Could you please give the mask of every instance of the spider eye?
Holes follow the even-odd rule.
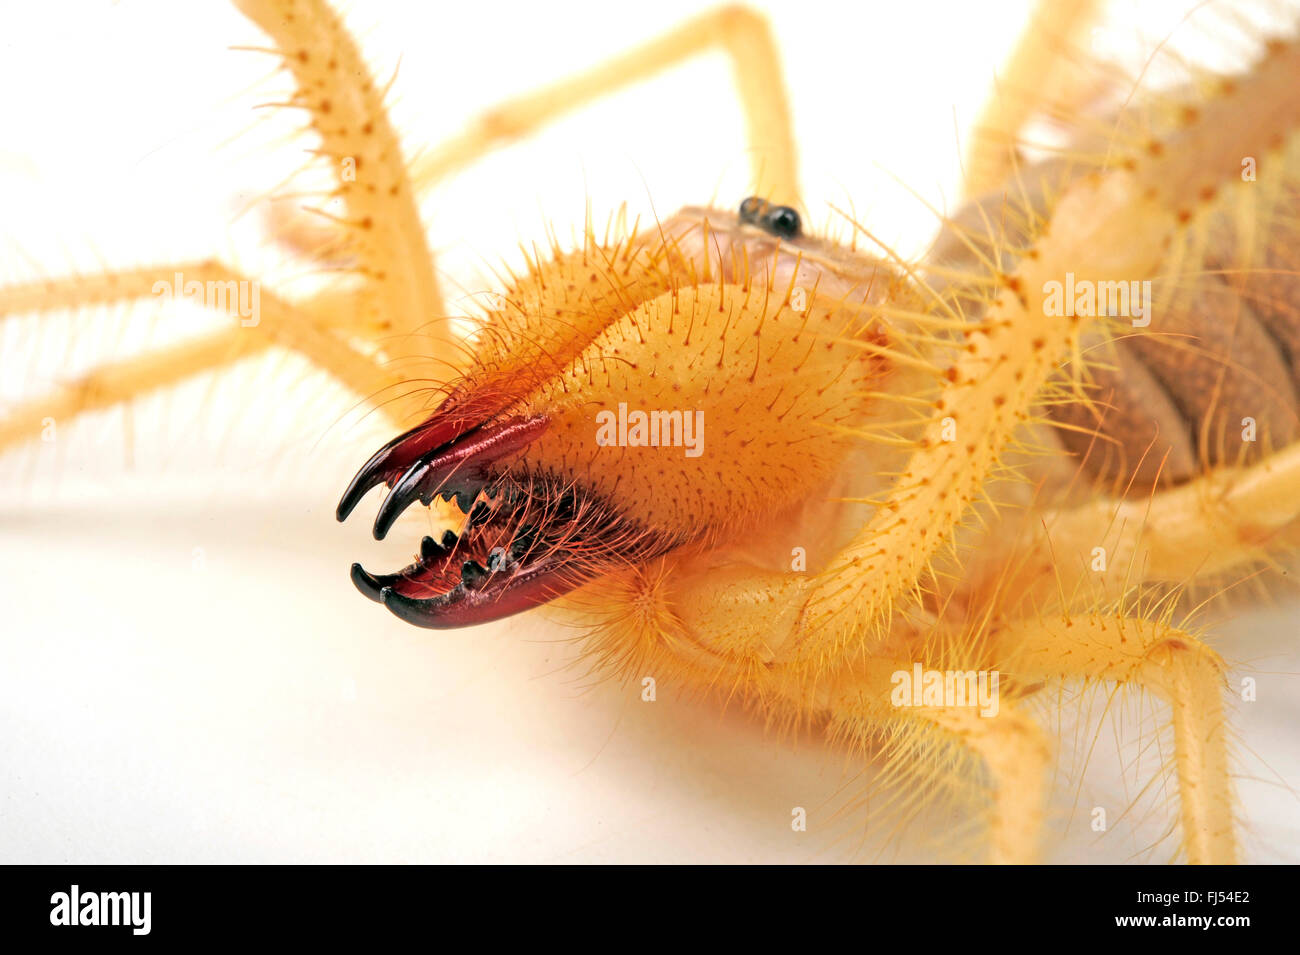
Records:
[[[742,223],[760,225],[760,218],[770,209],[770,204],[765,200],[756,196],[752,196],[743,200],[739,207],[739,218]]]
[[[775,206],[767,210],[759,224],[766,231],[780,238],[791,239],[797,237],[801,230],[801,223],[799,215],[793,208],[786,206]]]
[[[790,239],[796,238],[801,233],[801,221],[797,212],[789,206],[777,206],[757,196],[751,196],[741,202],[738,212],[740,223],[754,225],[779,238]]]

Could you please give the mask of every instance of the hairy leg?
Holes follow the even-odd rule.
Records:
[[[399,146],[383,107],[383,91],[376,88],[351,37],[331,9],[319,0],[240,0],[239,7],[271,36],[299,88],[291,104],[306,108],[323,140],[322,153],[333,160],[338,195],[346,201],[347,215],[329,227],[314,229],[300,215],[276,209],[272,220],[288,247],[312,256],[328,251],[363,279],[359,292],[322,298],[296,309],[276,299],[269,304],[281,320],[266,329],[277,341],[301,352],[366,397],[398,382],[394,376],[311,323],[342,323],[351,334],[372,340],[411,377],[452,378],[465,353],[443,311],[443,301]],[[719,47],[731,56],[748,125],[756,180],[778,202],[798,202],[795,152],[787,99],[779,73],[776,47],[765,19],[743,8],[731,7],[708,13],[600,68],[499,107],[483,118],[475,128],[422,161],[415,175],[423,188],[495,147],[525,134],[584,101],[653,74],[695,54]],[[267,337],[229,332],[103,367],[49,395],[27,401],[0,423],[0,447],[31,436],[54,407],[64,416],[107,405],[231,362],[268,345]],[[234,278],[224,267],[208,262],[25,284],[0,289],[0,316],[61,307],[82,307],[146,297],[156,280],[167,280],[177,271],[204,281]],[[394,419],[404,424],[411,411],[391,408]],[[425,377],[413,363],[437,363]]]
[[[998,276],[1000,287],[985,316],[985,329],[967,331],[965,349],[949,370],[930,422],[891,496],[837,557],[832,568],[811,584],[808,602],[801,619],[800,651],[807,660],[854,652],[888,630],[889,617],[901,606],[910,605],[937,552],[981,496],[1017,429],[1027,420],[1050,374],[1076,350],[1084,323],[1079,316],[1054,316],[1046,306],[1046,288],[1068,272],[1096,281],[1137,281],[1158,273],[1168,245],[1193,218],[1192,209],[1228,177],[1244,146],[1260,150],[1300,125],[1300,106],[1291,93],[1300,70],[1300,44],[1277,44],[1249,77],[1223,91],[1171,138],[1170,148],[1153,149],[1127,169],[1087,178],[1071,186],[1055,208],[1051,222],[1012,276]],[[944,437],[945,416],[955,421],[957,440]]]
[[[397,139],[383,106],[384,90],[376,86],[357,47],[332,9],[321,0],[242,0],[240,8],[270,35],[298,87],[289,104],[306,109],[322,141],[321,154],[329,157],[344,215],[336,218],[330,250],[347,257],[359,287],[296,306],[258,287],[261,315],[253,325],[102,367],[50,394],[26,401],[0,422],[0,447],[30,436],[53,407],[65,416],[110,404],[233,361],[275,342],[300,353],[366,398],[402,381],[378,361],[354,349],[343,336],[366,340],[379,348],[384,359],[401,361],[406,379],[448,379],[465,353],[445,313],[433,263]],[[157,282],[169,283],[178,272],[188,281],[227,283],[250,281],[210,260],[167,267],[128,270],[83,278],[31,282],[0,289],[0,318],[13,313],[90,306],[147,297]],[[410,400],[387,410],[401,423],[416,409]],[[338,334],[324,326],[338,321]]]
[[[798,205],[799,197],[796,151],[788,101],[779,66],[779,54],[768,23],[761,15],[739,6],[729,6],[701,15],[660,37],[579,75],[508,101],[486,112],[465,133],[415,161],[411,174],[417,190],[424,191],[486,153],[528,135],[570,110],[647,78],[696,55],[720,49],[730,57],[747,126],[754,192],[781,204]]]
[[[1247,468],[1222,468],[1180,487],[1132,501],[1102,499],[1086,505],[1036,516],[1021,534],[1004,534],[988,542],[971,561],[967,592],[1002,591],[1015,600],[1004,608],[1010,613],[1033,613],[1052,605],[1068,607],[1119,599],[1133,586],[1147,580],[1183,585],[1264,562],[1287,546],[1300,515],[1300,502],[1294,490],[1300,485],[1300,444],[1294,444]],[[1097,565],[1098,548],[1106,564]]]
[[[825,700],[838,723],[857,721],[868,732],[872,723],[910,721],[912,731],[966,748],[985,764],[992,786],[988,823],[990,861],[1001,864],[1021,864],[1035,862],[1044,816],[1046,773],[1051,754],[1044,732],[1032,719],[1004,701],[993,714],[983,715],[977,706],[895,706],[891,704],[892,674],[900,671],[910,673],[914,662],[902,660],[873,660],[856,667],[852,677],[833,681]],[[922,773],[939,770],[935,767],[910,767],[905,771]]]
[[[996,712],[983,715],[979,706],[895,706],[892,700],[897,672],[911,673],[917,656],[927,659],[928,653],[908,649],[927,645],[927,629],[910,630],[898,623],[889,655],[860,656],[851,662],[781,662],[790,655],[780,642],[793,631],[801,606],[803,574],[783,574],[734,563],[702,574],[689,569],[660,577],[633,595],[642,606],[658,608],[653,621],[640,629],[626,624],[596,632],[602,658],[637,660],[637,672],[655,672],[727,693],[727,687],[746,688],[774,712],[823,713],[831,717],[833,736],[859,742],[887,727],[901,728],[905,737],[961,746],[984,762],[992,783],[989,828],[991,860],[1000,863],[1034,862],[1043,821],[1050,749],[1042,728],[1008,701],[999,701]],[[937,782],[944,760],[930,752],[931,764],[903,765],[899,772]],[[904,758],[914,758],[915,748],[910,748]]]
[[[276,344],[297,352],[359,394],[370,397],[401,382],[394,373],[346,344],[330,327],[318,324],[319,316],[333,314],[324,301],[312,312],[312,303],[297,307],[259,288],[257,314],[253,318],[239,315],[239,294],[223,294],[221,303],[232,320],[250,323],[199,337],[195,340],[101,366],[47,394],[28,399],[0,419],[0,450],[39,434],[45,417],[65,421],[83,412],[104,408],[207,370],[220,368]],[[156,297],[155,285],[171,285],[179,274],[183,282],[217,283],[223,288],[251,281],[217,262],[205,261],[122,271],[94,276],[34,282],[0,288],[0,320],[22,312],[74,309]]]
[[[1079,104],[1088,91],[1085,73],[1071,55],[1072,42],[1097,20],[1097,0],[1041,0],[1010,58],[998,78],[996,88],[973,128],[965,162],[965,195],[977,196],[1001,186],[1013,170],[1018,137],[1028,120],[1046,108],[1068,109]]]
[[[1026,681],[1045,679],[1085,679],[1137,684],[1155,692],[1169,703],[1174,732],[1176,768],[1182,802],[1183,841],[1189,861],[1195,864],[1225,864],[1237,861],[1226,741],[1227,727],[1223,706],[1224,664],[1220,657],[1195,637],[1158,621],[1102,616],[1062,618],[1046,614],[1042,619],[1015,623],[997,634],[1006,650],[1006,669]]]
[[[269,35],[297,87],[289,105],[307,109],[313,130],[321,137],[318,153],[329,160],[335,183],[334,196],[344,201],[344,215],[334,218],[339,238],[329,243],[331,250],[356,260],[350,271],[363,278],[363,293],[357,302],[360,322],[373,329],[386,355],[414,363],[432,356],[458,356],[456,336],[446,319],[444,300],[398,138],[384,107],[385,88],[377,86],[357,45],[334,10],[323,0],[236,0],[240,10]]]

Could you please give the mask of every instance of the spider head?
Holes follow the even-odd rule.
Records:
[[[870,396],[892,372],[881,354],[889,336],[873,304],[888,295],[892,276],[859,259],[860,272],[828,257],[831,247],[800,237],[784,216],[741,216],[689,208],[652,231],[610,246],[588,241],[583,249],[534,266],[477,334],[473,364],[429,418],[381,448],[357,474],[338,505],[343,521],[367,491],[382,483],[391,489],[379,509],[373,533],[381,539],[412,503],[455,502],[463,527],[424,539],[418,561],[399,573],[375,577],[354,564],[353,579],[361,591],[410,623],[433,628],[456,627],[500,618],[542,603],[600,577],[683,547],[707,548],[772,534],[792,512],[823,496],[860,440],[853,430],[872,413]]]

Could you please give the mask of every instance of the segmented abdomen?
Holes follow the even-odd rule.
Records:
[[[1250,463],[1300,437],[1300,148],[1285,144],[1270,156],[1242,156],[1242,177],[1200,212],[1168,254],[1160,274],[1150,276],[1148,309],[1138,300],[1084,342],[1083,391],[1093,402],[1062,400],[1081,369],[1067,366],[1058,375],[1047,414],[1062,427],[1055,429],[1063,446],[1078,458],[1085,473],[1120,491],[1134,492],[1185,482],[1210,467]],[[1000,190],[966,204],[946,225],[927,260],[987,275],[990,261],[1007,274],[1046,224],[1054,201],[1072,179],[1096,167],[1050,159],[1021,170]],[[972,319],[983,311],[980,287],[949,279],[949,288]],[[1069,292],[1068,276],[1062,276],[1063,292]]]

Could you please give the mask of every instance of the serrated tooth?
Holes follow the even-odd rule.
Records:
[[[336,509],[336,520],[345,521],[361,499],[370,489],[381,484],[391,486],[411,465],[461,436],[472,427],[472,403],[459,413],[452,412],[458,395],[453,392],[434,416],[424,423],[401,434],[386,443],[363,465],[346,488]]]
[[[422,561],[429,561],[434,560],[442,556],[446,553],[446,549],[444,548],[430,536],[425,535],[422,539],[420,547],[420,556]]]
[[[468,525],[472,527],[480,525],[487,522],[492,517],[493,509],[490,505],[483,501],[476,502],[469,512]]]
[[[467,561],[462,567],[461,579],[462,583],[467,589],[476,590],[485,582],[490,575],[488,570],[476,561]]]

